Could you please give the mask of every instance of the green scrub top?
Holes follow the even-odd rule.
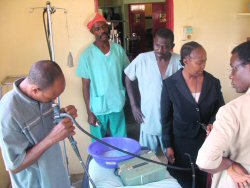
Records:
[[[92,44],[81,54],[76,74],[81,77],[90,80],[90,108],[93,113],[97,115],[101,115],[108,114],[114,112],[120,112],[124,106],[125,100],[125,89],[122,83],[122,75],[123,71],[129,63],[128,57],[122,47],[118,44],[110,42],[110,52],[105,55],[99,48]]]

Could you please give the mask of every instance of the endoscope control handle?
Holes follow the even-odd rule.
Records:
[[[67,117],[70,118],[74,123],[74,118],[70,115],[66,113],[61,113],[59,112],[58,114],[58,109],[56,108],[54,108],[54,122],[57,123],[58,123],[63,119]],[[71,144],[76,145],[77,143],[73,137],[74,136],[68,136],[68,138]]]

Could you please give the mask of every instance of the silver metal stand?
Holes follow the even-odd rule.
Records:
[[[48,28],[49,40],[50,44],[51,56],[51,60],[54,61],[55,61],[55,56],[54,47],[53,38],[52,25],[51,18],[51,14],[55,12],[54,6],[53,8],[52,6],[51,8],[50,3],[48,0],[46,3],[46,7],[48,22]]]
[[[51,15],[56,12],[56,9],[63,9],[65,13],[68,10],[61,8],[56,8],[51,6],[50,1],[47,1],[46,3],[46,7],[37,7],[31,8],[31,11],[29,12],[33,12],[36,9],[43,9],[45,14],[46,11],[47,15],[47,23],[48,24],[44,23],[44,27],[46,27],[46,24],[48,28],[45,28],[46,34],[46,38],[48,45],[50,56],[51,61],[55,62],[55,55],[53,38],[52,23],[51,19]],[[71,177],[69,171],[69,165],[67,153],[66,147],[65,140],[63,140],[63,147],[62,145],[64,152],[63,150],[65,160],[65,164],[67,171],[68,177],[71,184]],[[61,98],[57,97],[56,102],[60,109],[60,99]],[[45,18],[44,21],[45,23]]]
[[[47,1],[46,4],[47,19],[48,23],[47,22],[48,28],[48,34],[49,40],[47,39],[49,43],[49,44],[51,59],[54,63],[55,61],[55,53],[54,49],[53,34],[52,27],[51,14],[55,13],[56,10],[53,6],[52,8],[49,1]],[[71,184],[71,177],[69,171],[69,164],[67,152],[65,141],[64,139],[63,142],[63,147],[65,160],[65,164],[67,171],[68,177]],[[60,97],[57,97],[57,103],[59,106],[60,109]]]

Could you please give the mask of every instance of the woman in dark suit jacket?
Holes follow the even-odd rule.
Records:
[[[220,81],[204,70],[207,58],[205,49],[198,42],[188,42],[181,47],[181,62],[185,67],[167,79],[163,81],[163,85],[161,101],[161,111],[163,132],[162,133],[163,143],[166,149],[166,154],[171,164],[181,167],[190,167],[190,160],[184,153],[189,153],[193,162],[195,163],[198,151],[212,127],[218,109],[224,104],[224,100],[221,91]],[[188,188],[192,186],[192,176],[191,171],[182,171],[169,169],[171,175],[175,177],[183,188]],[[205,188],[206,184],[207,174],[196,168],[196,188]]]

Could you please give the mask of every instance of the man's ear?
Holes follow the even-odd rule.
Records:
[[[32,84],[31,89],[32,94],[37,95],[37,92],[38,94],[41,90],[37,85],[33,85]]]

